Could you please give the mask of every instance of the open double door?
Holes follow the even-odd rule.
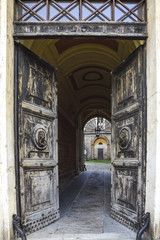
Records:
[[[19,44],[15,48],[15,54],[17,74],[15,78],[17,114],[16,115],[17,142],[16,146],[17,154],[17,183],[18,187],[17,193],[19,205],[19,213],[21,216],[23,228],[29,233],[46,226],[59,218],[58,170],[57,131],[57,94],[55,78],[55,69],[24,47]],[[112,88],[112,162],[111,173],[112,189],[111,216],[122,223],[134,229],[138,227],[144,209],[145,199],[145,131],[146,127],[145,120],[145,88],[145,68],[144,47],[141,46],[119,66],[113,71]]]

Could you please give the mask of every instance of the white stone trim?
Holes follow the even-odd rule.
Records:
[[[146,189],[146,212],[150,212],[151,216],[150,227],[150,233],[154,239],[160,238],[160,0],[147,0],[148,27],[148,34],[149,36],[147,42],[147,166]]]
[[[13,76],[14,63],[13,59],[14,53],[13,36],[13,19],[14,1],[8,0],[0,0],[0,197],[1,201],[0,208],[1,217],[0,218],[0,239],[10,240],[13,236],[12,227],[12,214],[15,213],[16,209],[15,177],[14,144],[14,109],[13,111],[14,102],[13,100],[14,96],[13,91],[14,87],[13,83],[14,75]]]

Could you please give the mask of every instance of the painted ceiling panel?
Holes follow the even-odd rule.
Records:
[[[119,45],[117,41],[113,40],[93,40],[87,39],[89,40],[81,39],[66,39],[64,45],[64,40],[60,40],[55,43],[55,45],[57,49],[59,54],[60,54],[70,48],[74,46],[76,46],[82,44],[98,44],[103,45],[117,52],[118,50],[118,45]]]

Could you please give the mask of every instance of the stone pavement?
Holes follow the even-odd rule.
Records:
[[[110,164],[98,164],[86,163],[87,171],[82,173],[76,177],[68,184],[66,188],[60,196],[60,208],[61,218],[56,222],[43,229],[31,234],[26,238],[29,240],[43,239],[70,240],[77,240],[75,239],[84,240],[93,240],[104,239],[108,240],[121,239],[131,240],[136,239],[136,234],[124,226],[120,224],[114,220],[109,216],[110,206]]]

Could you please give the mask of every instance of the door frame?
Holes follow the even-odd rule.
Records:
[[[17,41],[15,41],[14,44],[14,137],[15,135],[14,140],[15,158],[15,172],[16,190],[16,195],[17,203],[16,201],[17,209],[17,215],[21,217],[21,206],[20,189],[20,172],[19,159],[18,134],[18,48]]]
[[[64,37],[72,39],[77,38],[81,38],[103,39],[110,40],[108,39],[125,40],[142,40],[146,41],[148,37],[147,30],[147,24],[145,23],[136,24],[130,23],[129,24],[123,23],[115,23],[111,24],[111,29],[110,27],[109,32],[106,26],[106,31],[104,31],[104,27],[100,27],[99,31],[95,32],[95,23],[90,22],[80,23],[67,23],[65,30],[63,35],[59,29],[58,31],[59,27],[63,27],[63,24],[59,23],[38,23],[18,22],[14,22],[14,41],[19,43],[19,40],[24,39],[22,40],[37,39],[49,39],[54,38],[63,39]],[[15,167],[16,175],[16,182],[17,214],[21,214],[20,208],[19,197],[20,190],[19,185],[19,181],[18,179],[19,175],[17,159],[18,150],[16,146],[16,139],[15,144],[15,161],[16,169]],[[18,104],[14,103],[14,114],[15,126],[17,126],[16,116],[17,114],[17,105]],[[134,31],[132,32],[128,32],[122,33],[122,30],[126,29],[126,32],[130,25],[134,25]],[[16,97],[17,90],[15,85],[14,96],[14,101],[17,101]],[[134,32],[137,27],[140,29],[140,34]],[[41,32],[45,25],[48,29],[43,33]],[[17,132],[15,127],[15,139],[17,136]],[[14,74],[17,78],[17,71],[13,70],[16,72]],[[39,25],[40,32],[37,31]],[[52,29],[50,35],[49,33],[50,29]],[[83,31],[84,27],[87,30]],[[78,31],[73,31],[74,28]],[[15,57],[15,64],[17,60]],[[35,26],[35,28],[32,27]],[[146,116],[147,119],[147,113]]]
[[[14,24],[14,33],[13,35],[15,39],[35,39],[39,38],[43,39],[50,38],[68,38],[77,37],[98,38],[121,39],[126,39],[126,40],[130,39],[137,40],[145,40],[148,38],[147,27],[147,22],[131,22],[133,23],[127,22],[77,22],[38,22],[16,22],[15,20]]]

